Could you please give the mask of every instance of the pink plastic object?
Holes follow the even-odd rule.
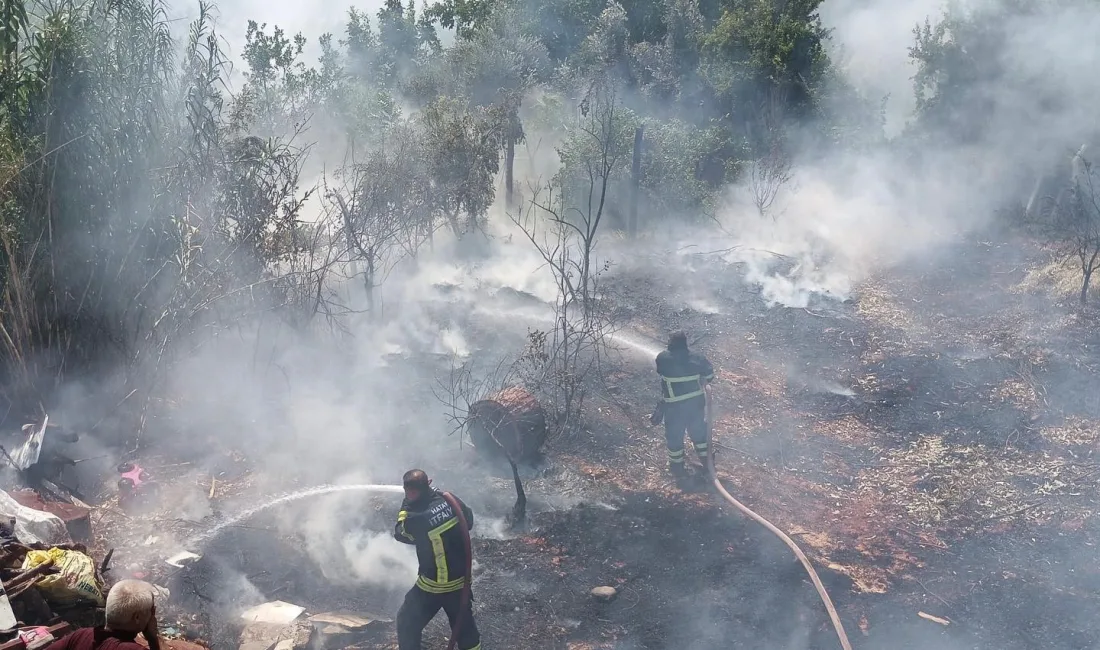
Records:
[[[122,474],[122,478],[130,480],[135,488],[139,486],[143,483],[142,477],[144,473],[143,469],[135,464],[131,470]]]

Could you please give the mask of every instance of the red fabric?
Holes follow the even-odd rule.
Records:
[[[54,642],[45,649],[48,650],[149,650],[135,641],[136,634],[108,631],[100,626],[96,628],[82,628]]]

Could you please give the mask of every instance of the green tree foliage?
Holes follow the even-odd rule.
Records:
[[[294,42],[250,28],[250,87],[247,104],[264,108],[253,123],[227,118],[222,83],[224,62],[204,4],[191,30],[181,61],[175,61],[164,7],[158,3],[120,1],[63,6],[33,22],[14,9],[14,0],[6,6],[21,36],[4,67],[3,82],[8,87],[0,123],[5,166],[0,191],[4,208],[0,222],[0,383],[14,404],[33,403],[70,376],[105,367],[123,368],[119,381],[150,395],[182,352],[174,343],[200,344],[249,310],[290,307],[300,286],[294,273],[273,274],[274,266],[293,257],[301,196],[297,185],[302,151],[274,138],[243,135],[240,131],[270,129],[274,107],[289,110],[309,103],[308,75],[293,65]]]
[[[177,51],[161,0],[98,0],[33,12],[25,0],[0,0],[0,306],[1,386],[19,386],[25,399],[64,379],[67,368],[125,367],[124,381],[150,392],[181,355],[236,321],[264,310],[302,328],[324,307],[323,284],[334,265],[365,265],[369,295],[395,261],[410,256],[442,226],[458,237],[484,228],[502,169],[511,170],[515,148],[533,129],[559,146],[560,169],[553,181],[561,228],[573,213],[588,214],[590,227],[625,227],[634,183],[632,165],[636,130],[644,130],[639,182],[641,216],[704,215],[724,186],[782,148],[787,127],[814,127],[835,145],[857,140],[865,120],[834,120],[829,106],[861,102],[826,56],[827,32],[816,15],[819,0],[546,0],[439,0],[418,6],[414,0],[389,0],[372,16],[351,8],[343,33],[319,35],[320,59],[306,62],[307,36],[253,20],[243,35],[244,86],[232,94],[225,83],[232,65],[221,52],[206,3]],[[951,57],[947,28],[928,29],[918,48],[928,62],[922,111],[950,114],[949,82],[934,67]],[[305,223],[300,212],[314,189],[301,183],[325,172],[322,221]],[[444,48],[436,28],[455,29],[456,40]]]
[[[463,101],[442,96],[427,106],[419,117],[421,128],[427,133],[425,150],[427,173],[430,183],[430,205],[458,237],[483,226],[482,221],[495,196],[495,179],[500,167],[500,157],[502,126],[505,116],[498,111],[470,105]]]

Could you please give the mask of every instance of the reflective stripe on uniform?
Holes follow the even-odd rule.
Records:
[[[421,589],[426,592],[434,594],[441,594],[454,592],[462,589],[464,585],[465,579],[461,578],[446,582],[441,582],[429,579],[423,576],[418,576],[416,585]]]
[[[676,451],[668,450],[668,456],[669,462],[674,463],[684,463],[684,451],[682,450]]]
[[[446,585],[452,582],[448,580],[449,576],[449,571],[446,556],[445,548],[443,543],[442,534],[458,524],[458,519],[455,517],[428,532],[428,536],[432,546],[436,566],[437,574],[435,582],[440,585]]]
[[[398,514],[397,521],[400,527],[400,534],[406,538],[411,541],[415,541],[413,537],[406,531],[404,523],[407,517],[407,510],[401,510]]]
[[[687,400],[704,394],[701,383],[702,375],[696,375],[681,377],[661,377],[665,384],[668,395],[663,398],[664,402],[669,403]],[[699,389],[682,395],[677,395],[673,388],[673,384],[680,384],[694,381]]]

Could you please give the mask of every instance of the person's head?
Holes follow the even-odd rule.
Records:
[[[431,481],[423,470],[417,469],[413,469],[406,472],[403,477],[403,485],[406,498],[410,501],[417,501],[430,490]]]
[[[106,599],[106,627],[112,631],[137,633],[144,631],[155,614],[154,590],[151,584],[138,580],[128,579],[119,581],[110,590]]]
[[[667,346],[670,351],[686,351],[688,348],[688,343],[686,335],[683,331],[677,331],[670,334],[668,341]]]

